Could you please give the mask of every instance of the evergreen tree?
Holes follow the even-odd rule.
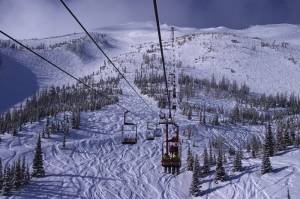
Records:
[[[246,148],[248,154],[249,152],[250,154],[251,148],[251,146],[248,140]]]
[[[201,187],[199,177],[198,171],[195,168],[193,171],[192,182],[190,188],[190,195],[191,195],[196,197],[200,195],[200,189]]]
[[[299,133],[298,133],[295,139],[295,140],[294,146],[298,148],[299,148],[300,144],[300,138]]]
[[[200,163],[197,155],[196,154],[194,161],[194,167],[193,168],[195,173],[196,171],[196,173],[198,177],[199,178],[200,178],[202,173],[201,170]]]
[[[202,116],[203,122],[202,120],[203,124],[206,124],[206,113],[204,108],[203,113],[203,118]]]
[[[238,105],[235,105],[235,106],[231,113],[230,114],[231,121],[232,123],[236,123],[241,122],[240,114],[240,110]]]
[[[271,163],[270,161],[269,154],[264,146],[263,155],[263,156],[261,168],[261,174],[264,175],[266,173],[270,172],[272,169]]]
[[[288,147],[289,145],[290,147],[290,140],[289,131],[286,129],[285,128],[284,135],[284,139],[283,137],[284,141],[284,148]]]
[[[66,136],[64,132],[63,141],[63,143],[62,146],[64,150],[66,146]]]
[[[194,160],[193,157],[190,146],[188,149],[187,160],[187,170],[189,171],[193,171]]]
[[[276,150],[278,151],[282,151],[284,147],[283,138],[282,129],[278,127],[277,129],[276,140]]]
[[[240,149],[238,152],[237,150],[234,161],[234,165],[232,166],[234,166],[233,170],[234,172],[238,171],[242,171],[242,160],[241,162],[242,158],[242,152]]]
[[[218,160],[217,158],[216,169],[216,173],[215,180],[216,182],[220,180],[221,181],[225,181],[226,175],[225,170],[223,166],[222,153],[221,149],[219,149]]]
[[[188,120],[192,120],[192,108],[190,108],[188,112],[188,116],[187,114],[188,117]]]
[[[21,161],[22,160],[18,159],[15,167],[14,174],[14,186],[17,191],[21,186],[22,184],[22,172]]]
[[[257,140],[256,136],[253,136],[251,140],[251,152],[252,158],[256,158],[258,150],[259,150],[259,144]]]
[[[26,184],[26,160],[24,155],[22,162],[21,170],[22,174],[22,185]]]
[[[203,155],[203,173],[204,175],[208,175],[210,171],[210,167],[208,155],[206,147],[205,147]]]
[[[3,182],[2,191],[2,195],[8,195],[10,193],[11,189],[11,181],[9,168],[5,169],[4,170],[4,175]]]
[[[77,129],[81,128],[80,127],[80,121],[81,119],[80,115],[80,111],[78,110],[74,111],[72,113],[72,128]]]
[[[210,141],[209,148],[209,166],[215,165],[215,160],[214,156],[211,142]]]
[[[227,164],[227,158],[225,152],[223,155],[223,163],[226,164]]]
[[[43,165],[43,158],[41,144],[41,139],[40,135],[39,135],[36,148],[35,151],[35,155],[33,161],[33,165],[32,167],[33,171],[32,176],[35,177],[44,177],[45,175],[45,173]]]
[[[31,180],[30,170],[29,169],[29,165],[26,166],[25,180],[25,184],[29,184],[30,180]]]
[[[199,117],[199,124],[201,124],[203,120],[202,119],[202,113],[201,108],[198,113]]]
[[[273,135],[271,127],[271,125],[269,122],[267,129],[265,137],[265,150],[268,156],[270,157],[274,155],[274,146]]]

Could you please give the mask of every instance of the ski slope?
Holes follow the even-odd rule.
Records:
[[[164,173],[160,164],[162,138],[157,138],[153,141],[145,141],[146,121],[158,121],[156,103],[145,96],[144,98],[156,112],[151,111],[129,88],[123,80],[120,85],[124,92],[119,103],[138,115],[138,144],[130,146],[121,144],[121,127],[123,120],[123,110],[114,104],[99,111],[82,113],[81,130],[72,130],[67,138],[66,149],[62,149],[62,134],[55,135],[50,139],[42,139],[46,177],[34,180],[28,186],[11,196],[1,198],[95,198],[173,199],[181,199],[190,198],[189,191],[192,173],[186,170],[186,155],[188,146],[193,143],[181,134],[183,141],[183,164],[180,175],[176,176]],[[199,77],[210,77],[214,73],[218,79],[224,75],[239,82],[246,82],[254,92],[274,93],[278,91],[299,93],[300,84],[298,80],[300,74],[299,59],[300,61],[299,37],[291,34],[296,30],[300,31],[298,26],[282,24],[278,25],[258,26],[243,30],[232,30],[221,27],[212,29],[197,30],[190,28],[177,28],[176,34],[178,41],[183,41],[186,34],[193,37],[181,45],[176,46],[176,55],[184,63],[180,71]],[[202,180],[203,195],[197,198],[218,199],[222,198],[249,199],[257,198],[276,199],[286,198],[288,186],[292,198],[297,198],[300,192],[297,186],[300,182],[300,167],[299,150],[292,149],[271,159],[274,172],[263,176],[260,175],[260,159],[250,159],[246,153],[243,162],[245,169],[242,173],[231,173],[232,161],[230,157],[226,169],[229,180],[216,184],[213,172]],[[0,70],[0,84],[14,77],[28,83],[16,88],[14,83],[1,85],[0,104],[3,111],[29,96],[35,91],[53,84],[60,85],[72,82],[65,76],[26,52],[21,51],[15,52],[10,49],[0,49],[4,61]],[[157,36],[152,23],[144,24],[128,24],[117,27],[100,28],[95,31],[107,34],[112,46],[105,48],[118,64],[127,67],[126,76],[132,83],[135,69],[140,67],[142,56],[152,45],[157,45]],[[222,136],[234,146],[244,142],[253,134],[263,137],[264,126],[242,126],[222,125],[218,127],[208,126],[199,126],[197,121],[189,121],[178,113],[176,117],[182,132],[189,126],[196,132],[196,146],[192,151],[200,156],[209,139],[217,135]],[[37,137],[46,120],[27,125],[17,138],[7,134],[1,137],[0,154],[5,166],[19,157],[25,156],[27,160],[32,160]],[[62,49],[40,51],[46,56],[77,76],[82,76],[96,71],[104,64],[101,56],[84,60],[72,52]],[[287,48],[276,49],[261,47],[261,41],[273,43],[273,40],[290,42]],[[166,44],[166,53],[167,61],[171,60],[172,52],[169,48],[170,26],[164,25],[162,29]],[[47,45],[83,36],[75,34],[61,37],[43,39]],[[112,74],[113,70],[108,66],[104,71],[103,76]],[[40,41],[27,41],[29,45],[38,45]],[[263,36],[267,30],[271,32],[278,31],[273,35]],[[289,60],[292,55],[297,63]],[[15,92],[8,95],[9,89]],[[17,89],[25,91],[22,95]],[[235,39],[240,43],[232,43]]]

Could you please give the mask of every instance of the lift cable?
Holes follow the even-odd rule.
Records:
[[[151,111],[157,114],[158,114],[157,112],[152,109],[152,108],[139,93],[130,83],[126,78],[124,75],[114,63],[109,57],[107,54],[99,45],[87,30],[79,20],[76,16],[66,4],[63,0],[59,0],[66,9],[79,25],[87,35],[100,51],[106,58],[109,62],[121,76],[126,82],[129,86],[138,96],[146,105]]]
[[[172,118],[171,107],[171,103],[170,94],[168,88],[167,74],[166,70],[164,54],[162,42],[161,32],[160,28],[160,24],[158,11],[157,2],[156,0],[153,0],[154,9],[155,13],[155,16],[157,28],[159,41],[161,56],[163,68],[165,83],[166,90],[167,94],[168,102],[169,114],[169,118]]]
[[[56,64],[50,61],[41,55],[30,48],[19,41],[15,39],[11,36],[1,30],[0,31],[1,35],[2,34],[13,41],[21,46],[35,55],[43,60],[49,64],[67,75],[75,80],[79,83],[83,85],[92,91],[96,92],[94,93],[98,93],[103,94],[101,93],[93,87],[89,85],[83,81],[73,75],[62,68],[60,67]],[[138,114],[128,110],[128,109],[118,103],[116,103],[116,105],[125,110],[130,112],[135,116],[143,120],[145,119],[145,118],[138,115]],[[105,98],[110,99],[108,96],[104,95],[103,95]]]

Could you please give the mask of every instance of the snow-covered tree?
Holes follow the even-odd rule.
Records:
[[[211,141],[209,144],[209,164],[210,166],[215,165],[216,161],[215,160],[213,151]]]
[[[22,171],[21,162],[20,158],[19,158],[16,163],[15,169],[14,172],[14,186],[17,191],[20,187],[21,187],[23,179],[22,181]]]
[[[271,127],[271,125],[269,122],[267,129],[265,137],[265,143],[264,148],[265,146],[265,151],[269,157],[273,156],[274,154],[274,144],[273,135]]]
[[[41,143],[41,138],[39,134],[35,152],[35,157],[34,155],[32,170],[33,168],[32,176],[35,177],[44,177],[45,175],[45,173],[43,163],[43,159]]]
[[[199,179],[201,177],[202,173],[199,160],[198,156],[196,155],[194,159],[194,164],[193,171],[196,172],[196,173]]]
[[[208,175],[210,171],[210,166],[209,159],[207,151],[207,148],[205,147],[203,155],[203,173],[204,175]]]
[[[187,161],[187,170],[189,171],[193,171],[193,167],[194,163],[193,155],[190,147],[188,148]]]
[[[276,140],[276,150],[278,151],[282,151],[284,149],[283,136],[282,129],[281,127],[277,127]]]
[[[10,171],[9,167],[6,169],[4,169],[4,176],[3,180],[2,193],[1,191],[2,195],[8,195],[10,192],[12,188],[11,182]]]
[[[187,115],[188,116],[188,120],[192,120],[192,108],[190,108]]]
[[[300,144],[300,137],[299,132],[296,136],[294,144],[295,147],[299,148]]]
[[[22,183],[20,184],[25,185],[26,183],[26,178],[25,180],[26,174],[26,160],[24,155],[22,162],[21,169],[22,177],[21,177],[22,179]]]
[[[220,180],[221,181],[225,181],[226,177],[225,168],[224,170],[223,164],[223,160],[222,156],[223,157],[221,149],[219,149],[219,152],[216,165],[216,173],[215,180],[216,182]]]
[[[243,167],[242,166],[242,160],[241,162],[242,158],[242,151],[240,150],[238,150],[235,155],[233,166],[234,167],[233,170],[234,172],[238,171],[242,171]]]
[[[259,142],[256,137],[257,136],[253,136],[251,140],[251,150],[252,158],[256,158],[257,154],[259,150]]]
[[[285,148],[291,145],[291,142],[288,129],[285,129],[284,134],[283,141],[284,139],[284,148]]]
[[[261,167],[261,174],[264,175],[264,174],[269,172],[273,169],[272,168],[269,156],[269,151],[268,153],[265,147],[264,148],[263,153],[263,157]]]
[[[200,195],[201,183],[199,178],[200,176],[200,167],[199,162],[197,157],[196,155],[195,162],[192,178],[192,182],[190,188],[190,195],[194,196],[196,197]]]
[[[64,150],[66,146],[66,136],[64,132],[62,147],[63,147]]]
[[[80,127],[80,119],[81,121],[80,116],[80,111],[78,110],[76,110],[72,112],[72,128],[77,129],[81,128]]]
[[[31,180],[31,176],[29,168],[29,165],[26,166],[25,180],[25,184],[29,184],[30,180]]]

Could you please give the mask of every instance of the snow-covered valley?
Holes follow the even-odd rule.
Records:
[[[66,138],[66,147],[62,147],[63,133],[57,133],[47,139],[41,138],[46,176],[42,178],[33,178],[30,184],[8,196],[0,196],[0,198],[139,198],[154,199],[158,198],[179,199],[191,198],[190,189],[193,172],[188,171],[187,154],[189,147],[200,159],[200,165],[203,165],[203,150],[214,139],[223,138],[227,149],[232,146],[237,149],[243,146],[244,156],[242,160],[244,170],[240,172],[232,172],[234,157],[226,153],[227,161],[224,165],[227,175],[226,181],[215,183],[215,166],[212,166],[208,175],[201,177],[201,194],[197,198],[210,198],[214,199],[225,198],[272,198],[276,199],[287,198],[287,189],[293,199],[300,194],[298,187],[300,180],[300,150],[296,147],[290,146],[271,157],[272,172],[261,176],[261,156],[254,158],[246,150],[246,144],[254,135],[263,142],[265,135],[265,124],[236,123],[224,122],[227,118],[226,112],[230,111],[236,103],[233,97],[224,99],[197,94],[189,101],[202,106],[213,104],[210,100],[217,106],[225,106],[219,125],[199,123],[197,112],[193,112],[189,119],[182,109],[177,110],[175,118],[179,126],[182,145],[182,165],[179,175],[166,174],[161,166],[161,152],[163,137],[156,137],[154,141],[146,140],[147,121],[158,122],[159,109],[155,100],[147,95],[142,95],[154,111],[150,110],[143,102],[129,87],[124,80],[121,80],[118,87],[122,89],[122,95],[119,95],[119,103],[136,115],[135,120],[138,124],[138,142],[134,145],[123,145],[121,130],[124,110],[115,104],[106,106],[99,110],[81,113],[80,130],[71,129]],[[283,24],[251,27],[243,30],[233,30],[222,27],[208,29],[176,28],[175,48],[171,46],[171,27],[166,25],[162,26],[167,65],[171,68],[173,56],[176,58],[177,74],[185,74],[195,78],[210,79],[213,74],[218,82],[224,76],[231,81],[235,80],[240,85],[245,83],[249,86],[251,94],[270,94],[283,93],[299,95],[300,91],[300,37],[295,32],[300,31],[300,26]],[[15,105],[17,106],[35,92],[53,85],[58,86],[75,83],[66,76],[24,50],[13,49],[9,47],[0,47],[0,111],[3,112]],[[94,34],[99,36],[99,42],[128,79],[133,84],[137,72],[163,72],[160,65],[156,31],[152,23],[138,24],[133,23],[114,27],[110,27],[94,30]],[[43,44],[43,48],[36,50],[75,76],[80,77],[99,72],[100,78],[114,77],[118,74],[104,59],[83,33],[58,37],[23,41],[28,45],[37,48]],[[20,157],[25,157],[30,163],[33,158],[37,139],[46,122],[46,117],[40,121],[25,124],[16,137],[9,133],[1,134],[0,155],[4,168]],[[145,55],[152,59],[154,66],[147,67]],[[207,113],[207,120],[211,121],[215,113]],[[275,138],[276,121],[274,120],[272,126]],[[56,119],[62,118],[64,113],[59,113]],[[192,136],[186,132],[192,131]],[[299,129],[294,130],[299,134]]]

